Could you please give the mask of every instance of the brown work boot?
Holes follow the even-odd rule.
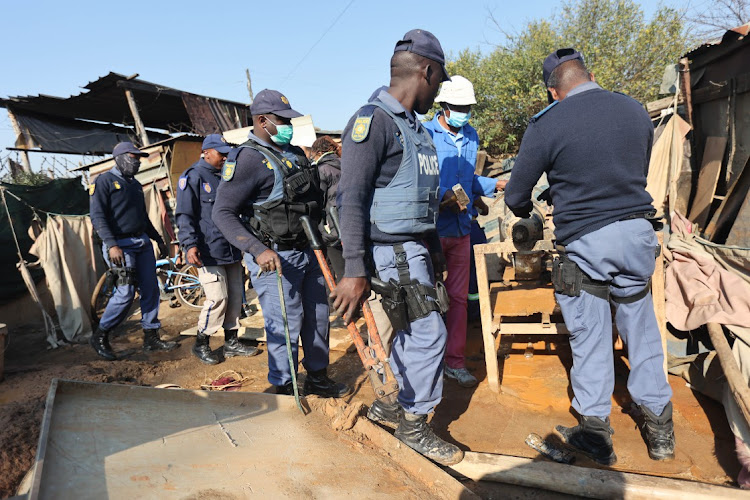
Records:
[[[443,440],[436,435],[427,423],[427,415],[418,415],[409,413],[404,411],[401,416],[398,427],[394,435],[398,439],[411,448],[426,457],[441,465],[447,466],[454,465],[462,461],[464,456],[464,452],[456,446]]]

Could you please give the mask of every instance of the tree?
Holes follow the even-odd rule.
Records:
[[[701,42],[722,37],[727,30],[743,25],[750,22],[750,0],[713,0],[707,3],[699,4],[690,14],[687,19],[690,25],[691,31],[696,40]]]
[[[656,98],[665,66],[676,62],[687,50],[687,42],[682,20],[682,12],[668,7],[661,7],[650,21],[644,21],[642,9],[632,0],[580,0],[564,4],[560,14],[550,19],[530,22],[520,33],[506,35],[507,40],[485,56],[477,51],[465,50],[448,63],[449,72],[467,77],[474,84],[478,102],[472,113],[474,126],[478,129],[483,148],[492,154],[515,153],[531,116],[547,105],[546,91],[542,79],[542,62],[547,55],[557,48],[574,47],[583,52],[587,65],[604,88],[625,93],[643,102]]]

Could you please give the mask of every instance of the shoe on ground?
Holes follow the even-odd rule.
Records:
[[[287,384],[278,386],[274,386],[275,388],[275,393],[278,395],[283,395],[294,396],[294,391],[292,382],[288,382]]]
[[[213,365],[217,364],[221,361],[219,357],[213,353],[210,347],[209,342],[210,337],[200,332],[198,332],[195,343],[192,349],[192,353],[203,363],[209,365]]]
[[[478,384],[478,380],[465,368],[451,368],[445,365],[445,376],[452,379],[456,380],[460,386],[468,388],[474,387]]]
[[[398,427],[403,411],[403,407],[398,402],[388,403],[376,398],[370,407],[367,414],[367,418],[372,421],[394,428],[394,429]]]
[[[562,439],[566,443],[598,463],[606,466],[610,466],[615,464],[617,460],[613,447],[611,436],[614,432],[610,426],[610,422],[608,417],[604,420],[597,417],[589,416],[581,416],[579,425],[572,427],[556,426],[555,429]]]
[[[170,351],[179,347],[179,343],[171,341],[164,341],[159,338],[159,329],[144,329],[143,351]]]
[[[99,356],[108,361],[113,361],[117,359],[109,343],[109,337],[110,331],[104,330],[98,327],[91,335],[89,342],[91,346]]]
[[[647,446],[649,457],[653,460],[668,460],[674,458],[675,442],[674,427],[672,417],[673,409],[672,404],[670,401],[664,408],[661,415],[657,416],[644,405],[637,406],[642,414],[643,418],[642,422],[639,422],[643,436]]]
[[[225,342],[223,348],[223,353],[225,358],[228,358],[236,356],[250,357],[259,354],[259,350],[256,346],[250,345],[245,343],[239,339],[237,330],[225,330]]]
[[[308,372],[304,386],[304,392],[307,396],[313,394],[325,398],[339,398],[347,395],[351,392],[351,388],[345,384],[336,382],[328,377],[325,368],[321,370]]]
[[[439,438],[430,427],[427,422],[427,415],[417,415],[406,412],[402,412],[398,427],[395,432],[394,436],[412,449],[433,461],[441,465],[447,466],[454,465],[462,461],[465,453],[458,447]]]

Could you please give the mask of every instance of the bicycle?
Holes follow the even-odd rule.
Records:
[[[205,298],[204,290],[198,279],[198,270],[193,264],[184,264],[177,270],[179,255],[171,258],[160,259],[156,261],[156,270],[161,300],[167,300],[174,301],[175,296],[179,301],[176,307],[181,304],[193,310],[198,310],[202,309]],[[108,270],[100,278],[91,297],[91,316],[93,321],[97,322],[117,288],[116,277]]]

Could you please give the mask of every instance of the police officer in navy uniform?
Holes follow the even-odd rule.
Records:
[[[374,275],[389,286],[383,293],[383,304],[394,330],[390,359],[400,387],[397,404],[389,405],[378,400],[373,403],[368,414],[371,419],[397,425],[395,436],[418,452],[443,465],[455,464],[462,460],[463,452],[456,446],[438,438],[427,424],[427,417],[441,401],[443,385],[443,362],[447,335],[436,290],[433,272],[442,274],[445,265],[436,228],[439,205],[439,164],[433,141],[414,113],[425,114],[430,110],[441,82],[449,79],[444,63],[444,54],[438,40],[432,33],[419,29],[410,31],[397,43],[392,57],[390,86],[376,90],[368,104],[359,109],[343,132],[342,171],[339,187],[339,204],[342,242],[345,261],[345,275],[332,294],[334,306],[347,322],[351,321],[362,299],[369,297],[368,276]]]
[[[531,193],[537,181],[545,171],[549,181],[556,240],[562,256],[553,265],[553,282],[560,307],[569,332],[574,361],[570,376],[574,397],[572,404],[580,417],[578,426],[556,428],[565,441],[600,463],[607,465],[615,463],[609,419],[614,381],[611,302],[614,307],[617,330],[627,346],[630,369],[627,388],[643,416],[639,418],[650,457],[656,460],[673,458],[675,443],[672,418],[671,390],[663,369],[664,354],[648,282],[654,270],[657,241],[653,227],[648,219],[653,214],[652,199],[645,189],[654,128],[642,105],[628,96],[603,90],[586,68],[581,54],[570,47],[550,54],[543,63],[543,76],[552,104],[532,119],[524,135],[511,178],[506,187],[505,202],[518,217],[528,216],[532,208]]]
[[[291,119],[302,115],[293,109],[284,95],[274,90],[263,90],[257,94],[250,108],[254,127],[247,142],[230,152],[225,163],[213,211],[213,221],[230,243],[245,252],[245,261],[262,308],[267,338],[269,370],[268,379],[279,394],[293,395],[292,379],[297,373],[290,373],[286,347],[284,321],[278,289],[276,271],[282,275],[285,304],[294,361],[296,367],[298,340],[301,336],[305,356],[302,362],[307,372],[303,392],[324,397],[342,397],[350,392],[350,388],[327,377],[329,358],[329,312],[324,279],[301,225],[301,216],[309,216],[313,227],[318,225],[323,200],[316,169],[310,165],[302,149],[290,145],[293,132]]]
[[[140,304],[144,334],[143,347],[144,351],[175,349],[179,344],[161,340],[158,333],[161,325],[158,318],[160,296],[156,273],[155,258],[151,239],[158,243],[161,258],[168,256],[167,246],[148,218],[142,186],[134,177],[140,166],[141,158],[148,156],[129,142],[121,142],[114,147],[113,154],[116,166],[98,177],[90,187],[90,214],[92,225],[103,242],[103,253],[106,262],[118,276],[117,287],[109,301],[97,327],[90,340],[91,345],[99,356],[111,361],[117,359],[109,342],[109,333],[125,319],[134,299],[136,285],[140,292]]]
[[[198,320],[198,331],[192,353],[204,363],[213,365],[220,362],[220,358],[209,347],[209,337],[223,327],[224,337],[223,354],[225,358],[236,356],[251,356],[259,353],[257,347],[243,343],[237,338],[244,286],[241,251],[230,244],[213,223],[211,216],[222,169],[226,156],[232,149],[220,134],[210,134],[202,142],[201,159],[186,170],[178,181],[176,213],[180,243],[186,253],[187,261],[198,269],[198,276],[205,294],[205,301]]]

